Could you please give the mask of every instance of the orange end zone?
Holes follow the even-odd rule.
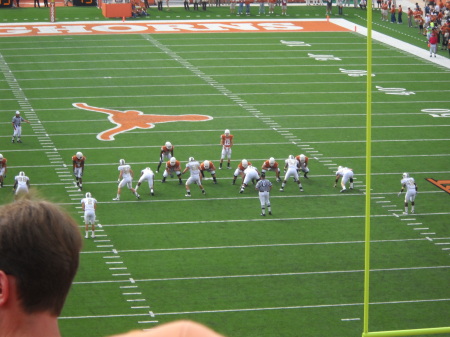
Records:
[[[61,35],[82,35],[105,34],[131,34],[184,33],[255,32],[349,32],[350,30],[324,19],[325,20],[253,20],[243,21],[239,20],[201,21],[165,21],[153,22],[149,21],[133,22],[98,22],[40,23],[0,24],[0,37],[4,36],[38,36]]]

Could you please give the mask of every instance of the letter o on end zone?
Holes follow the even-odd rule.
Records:
[[[148,30],[148,28],[144,26],[134,25],[100,25],[98,26],[93,26],[92,29],[94,31],[103,32],[110,33],[108,32],[115,33],[121,33],[121,32],[125,33],[129,33],[140,32]]]

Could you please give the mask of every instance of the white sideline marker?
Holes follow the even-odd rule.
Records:
[[[358,321],[361,319],[359,318],[349,318],[345,319],[341,319],[341,321]]]

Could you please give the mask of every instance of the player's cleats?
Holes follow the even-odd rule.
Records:
[[[191,197],[191,194],[185,194],[185,197]]]
[[[280,191],[283,192],[284,192],[284,188],[280,188]]]
[[[91,238],[95,238],[95,234],[93,233],[92,232]]]
[[[273,212],[269,211],[269,215],[272,215],[272,213]]]
[[[140,195],[136,193],[135,195],[137,199],[140,199]]]
[[[300,188],[300,191],[303,192],[304,192],[303,188]]]
[[[13,139],[10,141],[13,143],[15,143],[15,140]]]
[[[266,214],[262,213],[261,212],[261,216],[266,216]]]
[[[340,192],[341,193],[342,193],[347,189],[343,188],[345,189],[341,189]]]
[[[18,140],[17,143],[22,143],[22,141],[20,140]]]
[[[245,191],[242,189],[238,192],[241,194]]]
[[[88,237],[89,237],[87,232],[85,235],[86,240]]]
[[[111,200],[118,201],[121,199],[119,198],[114,198]]]
[[[403,215],[408,215],[408,212],[403,212]]]

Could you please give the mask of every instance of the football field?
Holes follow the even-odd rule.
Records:
[[[65,337],[99,337],[135,329],[146,329],[177,319],[193,319],[229,337],[352,337],[362,335],[363,299],[366,121],[366,37],[351,30],[278,30],[208,33],[183,31],[119,34],[93,28],[94,34],[51,34],[0,38],[0,91],[1,95],[0,152],[8,161],[8,173],[0,197],[1,204],[12,201],[14,176],[24,170],[37,194],[63,205],[79,222],[82,234],[84,230],[80,201],[88,191],[97,199],[97,238],[84,240],[81,265],[59,323]],[[371,241],[370,331],[450,326],[450,205],[450,70],[444,67],[374,39],[373,43]],[[157,170],[161,146],[168,140],[174,145],[174,155],[184,166],[190,156],[200,161],[210,160],[218,167],[221,151],[220,136],[228,128],[234,136],[231,169],[217,170],[218,184],[214,184],[207,172],[203,183],[206,195],[193,185],[191,198],[185,197],[185,189],[174,177],[161,184],[162,172],[156,173],[154,197],[144,182],[139,189],[140,201],[125,188],[119,201],[111,200],[116,197],[119,159],[125,159],[137,177],[145,166]],[[266,176],[273,184],[271,199],[273,215],[262,218],[258,195],[252,184],[240,195],[240,184],[232,185],[234,169],[244,157],[259,169],[264,161],[273,156],[282,167],[290,154],[309,156],[309,179],[301,179],[304,192],[290,179],[282,193],[272,171]],[[404,215],[404,193],[398,197],[403,172],[408,172],[418,184],[415,214]],[[338,165],[353,168],[356,188],[341,193],[333,185]],[[71,157],[79,150],[87,157],[82,192],[74,185]],[[11,143],[11,120],[16,109],[31,123],[23,125],[23,144]]]

